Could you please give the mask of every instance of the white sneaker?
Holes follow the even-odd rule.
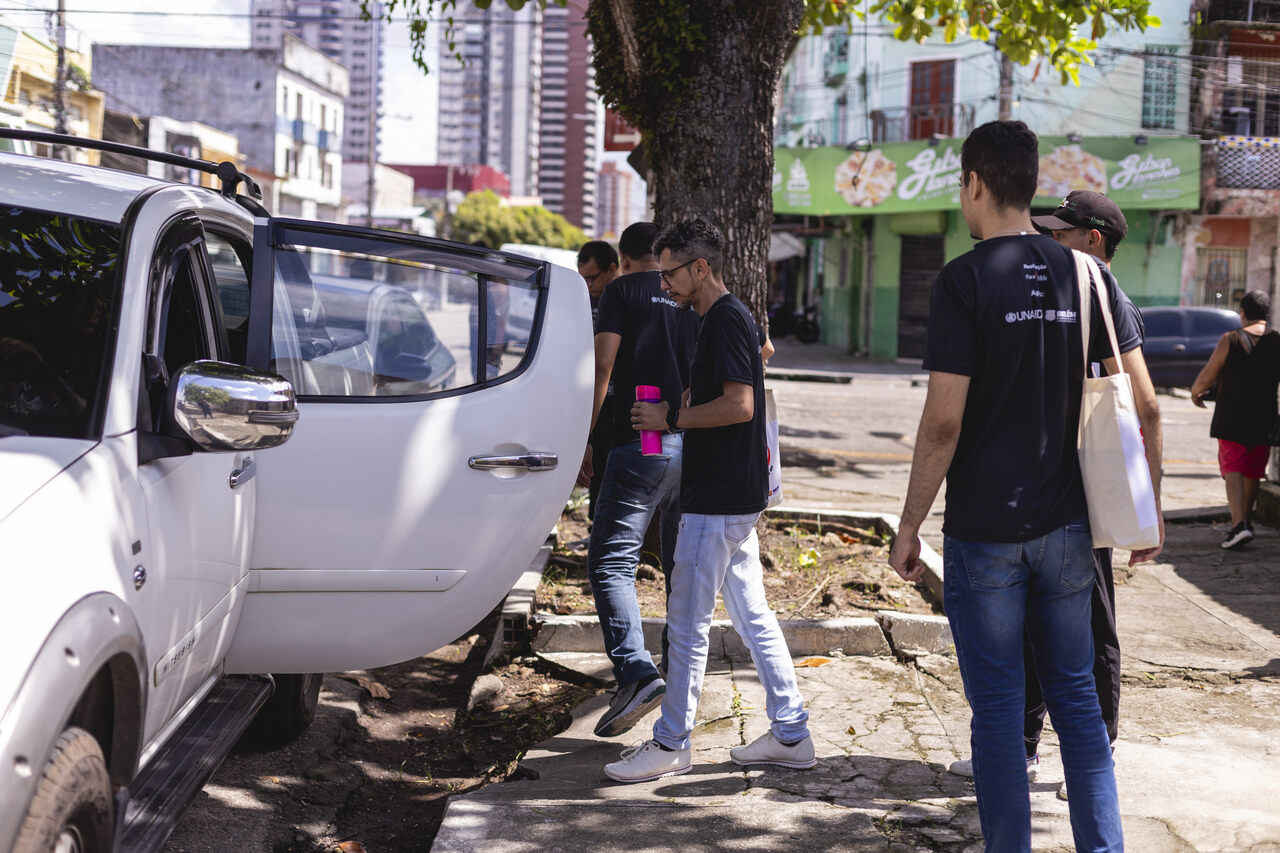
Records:
[[[973,778],[973,770],[972,759],[964,759],[952,763],[948,768],[950,773],[969,778]],[[1033,780],[1037,777],[1040,763],[1039,755],[1037,754],[1026,759],[1027,780]]]
[[[770,764],[795,769],[808,769],[814,767],[816,763],[815,752],[811,736],[791,745],[786,745],[777,740],[772,731],[768,731],[750,744],[730,749],[730,755],[733,762],[740,765]]]
[[[687,773],[691,767],[691,749],[666,750],[653,740],[649,740],[642,742],[637,742],[622,751],[621,760],[606,765],[603,770],[607,776],[616,781],[628,783],[648,781],[667,776]]]

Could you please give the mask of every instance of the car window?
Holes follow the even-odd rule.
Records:
[[[1145,334],[1146,338],[1169,337],[1177,337],[1183,335],[1182,324],[1182,317],[1180,313],[1169,311],[1142,312]]]
[[[150,352],[158,358],[162,370],[159,374],[149,373],[147,386],[150,414],[149,429],[159,429],[163,419],[169,385],[174,375],[185,366],[195,361],[214,358],[215,352],[212,336],[213,326],[208,317],[209,307],[199,294],[204,281],[198,272],[198,257],[196,250],[200,234],[184,225],[176,229],[175,242],[162,242],[161,262],[155,265],[161,280],[152,288],[159,302],[151,308],[154,327],[154,338]]]
[[[0,204],[0,436],[25,434],[56,437],[93,438],[100,429],[96,415],[105,401],[100,398],[112,361],[114,317],[119,297],[117,274],[120,250],[120,228],[116,225]]]
[[[275,250],[277,275],[272,347],[272,369],[292,380],[300,396],[359,397],[415,397],[460,389],[500,379],[518,370],[529,348],[539,291],[525,281],[450,266],[440,252],[416,253],[406,246],[401,257],[298,246]]]
[[[1194,336],[1202,336],[1206,335],[1219,336],[1223,333],[1232,329],[1240,327],[1240,320],[1235,315],[1227,314],[1220,314],[1216,312],[1195,312],[1190,315],[1191,323],[1191,329],[1190,334]]]
[[[214,277],[223,325],[229,348],[228,359],[238,364],[245,364],[250,301],[249,292],[249,279],[244,266],[244,259],[249,257],[247,246],[215,231],[206,230],[206,247]]]

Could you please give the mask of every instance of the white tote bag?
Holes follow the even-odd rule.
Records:
[[[767,456],[769,494],[767,504],[768,508],[776,506],[782,502],[781,465],[779,449],[779,426],[776,406],[772,389],[765,389]]]
[[[1105,282],[1093,257],[1074,250],[1081,307],[1080,314],[1085,374],[1078,432],[1078,451],[1094,546],[1138,550],[1159,545],[1159,526],[1154,491],[1147,462],[1130,377],[1123,371]],[[1113,353],[1120,368],[1116,374],[1098,379],[1088,376],[1091,303],[1089,281],[1091,275],[1096,283],[1102,316]]]

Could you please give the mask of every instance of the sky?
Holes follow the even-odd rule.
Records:
[[[67,47],[88,54],[94,43],[155,44],[195,47],[245,47],[249,45],[250,0],[183,0],[180,5],[172,0],[67,0]],[[434,124],[438,101],[438,86],[411,61],[409,28],[399,20],[384,29],[383,119],[381,161],[389,163],[435,163],[437,151]],[[47,12],[56,8],[57,0],[0,0],[0,16],[52,41],[54,37]],[[599,161],[614,160],[630,172],[625,156],[599,151]],[[440,57],[428,55],[427,63],[434,68]],[[176,14],[171,11],[176,5],[185,11]],[[602,123],[596,137],[602,138]],[[632,217],[640,218],[642,207]],[[432,35],[428,43],[439,41]]]

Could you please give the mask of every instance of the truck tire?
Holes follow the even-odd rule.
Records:
[[[54,752],[45,769],[18,835],[14,853],[50,853],[55,850],[71,853],[110,853],[112,845],[113,809],[110,779],[102,751],[95,738],[83,729],[72,727],[64,731],[56,742]]]
[[[242,738],[242,744],[252,749],[274,749],[285,745],[300,736],[312,723],[318,704],[318,698],[323,680],[323,673],[304,674],[274,674],[275,688],[271,696],[258,712]]]

